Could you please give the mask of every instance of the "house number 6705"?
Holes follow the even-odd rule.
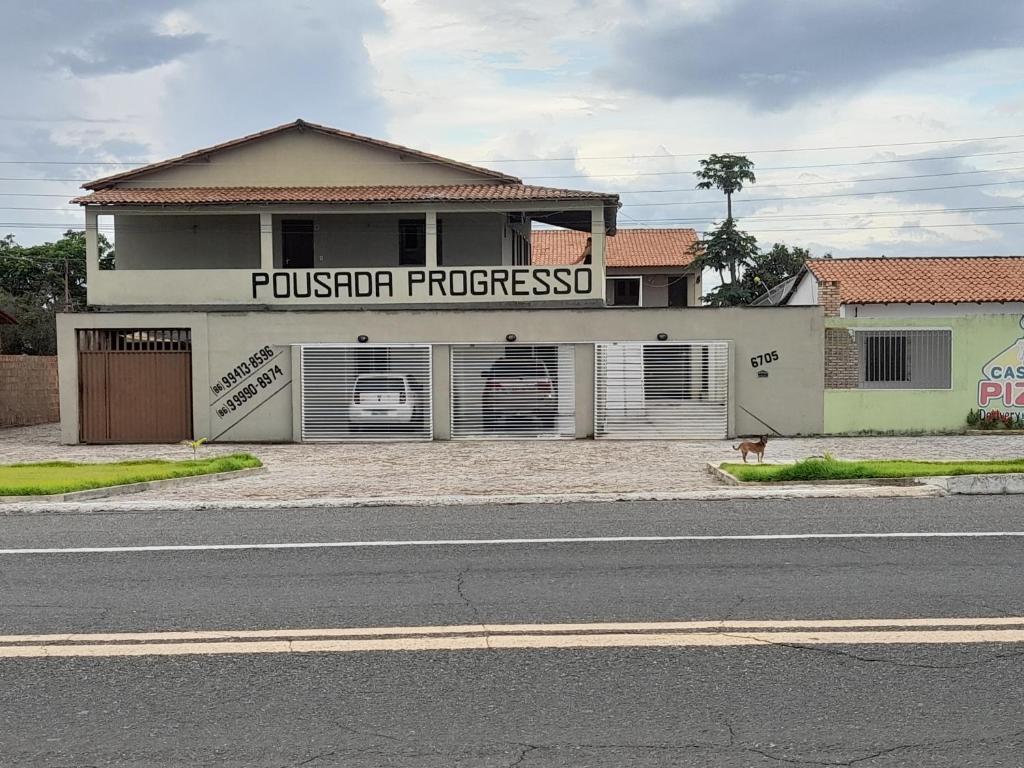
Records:
[[[775,350],[754,356],[750,358],[752,368],[757,368],[768,363],[779,360],[779,353]]]

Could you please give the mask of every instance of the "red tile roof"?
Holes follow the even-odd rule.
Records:
[[[698,239],[694,229],[623,229],[619,228],[615,235],[606,239],[607,267],[687,267],[695,257],[691,249]],[[540,265],[570,264],[581,255],[588,233],[568,230],[555,229],[551,230],[534,230],[531,234],[532,263]]]
[[[810,259],[806,265],[819,281],[838,281],[841,304],[897,303],[945,303],[1012,302],[1024,301],[1024,257],[943,257],[939,258],[880,258]]]
[[[308,130],[331,136],[397,152],[420,160],[467,171],[476,175],[482,175],[501,181],[513,183],[521,183],[521,179],[510,175],[399,145],[317,124],[298,119],[298,120],[168,159],[91,181],[82,186],[86,189],[99,189],[129,179],[133,179],[159,169],[187,163],[193,160],[205,160],[209,154],[234,147],[272,135],[293,130],[299,131]]]
[[[142,206],[186,205],[191,206],[246,204],[342,203],[346,204],[475,201],[518,202],[540,201],[545,202],[600,200],[617,205],[618,195],[506,183],[414,186],[277,187],[105,188],[71,201],[85,205],[119,205]]]

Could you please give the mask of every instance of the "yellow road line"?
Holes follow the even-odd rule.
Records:
[[[884,629],[970,627],[1024,627],[1024,617],[1001,617],[937,618],[750,620],[668,622],[619,622],[520,624],[473,624],[442,626],[401,626],[397,627],[230,630],[4,635],[0,636],[0,643],[84,643],[177,641],[282,640],[313,638],[348,638],[394,636],[415,636],[518,633],[525,634],[568,633],[681,632],[709,630],[722,631],[808,629]]]
[[[1024,643],[1024,629],[1005,630],[906,630],[884,631],[753,632],[745,633],[719,632],[663,633],[607,633],[566,635],[532,634],[487,636],[427,636],[392,638],[236,641],[204,642],[199,641],[128,644],[15,645],[0,647],[0,658],[90,657],[249,654],[390,652],[532,649],[761,646],[774,644],[797,645],[854,645]]]
[[[723,647],[773,644],[818,645],[1023,643],[1024,639],[1024,617],[987,617],[977,618],[850,619],[840,620],[748,620],[680,622],[470,625],[403,627],[295,629],[221,631],[11,635],[0,637],[0,658],[14,658],[299,653],[333,653],[386,651],[439,651],[443,650],[642,647]]]

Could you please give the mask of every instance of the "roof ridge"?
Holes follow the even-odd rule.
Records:
[[[195,158],[232,148],[265,137],[290,130],[310,129],[326,134],[424,158],[445,165],[460,168],[489,176],[497,180],[509,183],[523,183],[520,178],[489,169],[367,136],[362,135],[307,121],[300,118],[294,121],[232,139],[139,167],[90,181],[81,186],[85,189],[95,190],[128,179],[147,174],[159,169],[181,164]]]
[[[1024,255],[994,254],[996,255],[976,255],[972,256],[966,255],[936,256],[899,256],[835,257],[830,258],[822,257],[812,257],[807,259],[807,263],[837,263],[861,261],[889,262],[902,261],[911,261],[915,262],[928,261],[976,260],[983,259],[1024,259]]]

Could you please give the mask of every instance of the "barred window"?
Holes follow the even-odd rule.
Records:
[[[951,331],[944,329],[908,330],[856,330],[855,334],[857,342],[859,375],[858,388],[899,389],[948,389],[951,385]]]

